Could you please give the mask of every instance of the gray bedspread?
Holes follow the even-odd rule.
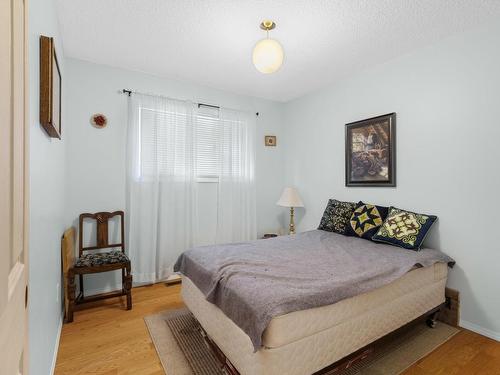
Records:
[[[208,301],[216,305],[249,336],[256,351],[261,346],[262,334],[273,317],[292,312],[326,305],[376,289],[399,278],[416,266],[430,266],[437,262],[446,262],[452,267],[454,263],[453,259],[436,250],[424,249],[418,252],[356,238],[319,230],[314,230],[290,236],[283,236],[269,239],[230,244],[198,247],[184,252],[179,258],[174,269],[189,277],[205,296]]]

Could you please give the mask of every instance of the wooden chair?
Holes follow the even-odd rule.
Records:
[[[84,213],[79,216],[79,257],[76,261],[73,267],[68,270],[68,301],[67,322],[72,322],[75,305],[112,297],[127,296],[127,310],[132,309],[132,302],[131,289],[132,285],[131,266],[130,261],[125,254],[124,235],[124,211],[117,211],[113,212]],[[121,269],[122,273],[122,290],[88,297],[84,297],[84,290],[83,275],[97,273],[112,271]],[[84,219],[96,220],[96,245],[83,247],[83,225]],[[116,216],[120,216],[121,242],[114,244],[109,244],[108,227],[108,220]],[[75,278],[77,274],[79,277],[79,294],[75,299],[75,289],[76,291]],[[120,248],[121,249],[107,252],[96,252],[103,249],[111,249],[114,248]]]

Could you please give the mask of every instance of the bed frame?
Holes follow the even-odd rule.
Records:
[[[443,303],[410,322],[367,345],[313,374],[314,375],[321,375],[331,372],[335,373],[349,368],[356,364],[369,358],[372,354],[376,352],[378,348],[398,335],[403,331],[409,327],[420,323],[425,320],[428,328],[434,328],[437,323],[437,318],[440,312],[445,310],[446,303]],[[201,331],[206,343],[220,363],[223,372],[229,375],[242,375],[234,366],[217,345],[201,327]]]

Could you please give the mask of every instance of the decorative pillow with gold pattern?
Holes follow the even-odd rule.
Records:
[[[370,240],[377,231],[384,221],[387,215],[388,211],[387,207],[372,205],[359,202],[350,219],[345,234],[351,236],[355,236]]]
[[[420,214],[400,209],[394,207],[390,207],[389,213],[383,224],[372,238],[375,241],[389,243],[406,249],[415,250],[419,250],[427,234],[434,223],[437,219],[437,216]]]
[[[357,204],[353,202],[342,202],[335,199],[330,199],[325,210],[318,229],[337,233],[344,234],[346,229],[347,224]]]

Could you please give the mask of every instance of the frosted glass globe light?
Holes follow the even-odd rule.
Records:
[[[276,40],[267,38],[259,41],[255,46],[253,50],[252,60],[254,65],[256,69],[262,73],[267,74],[275,72],[280,68],[283,62],[284,56],[283,48]]]

